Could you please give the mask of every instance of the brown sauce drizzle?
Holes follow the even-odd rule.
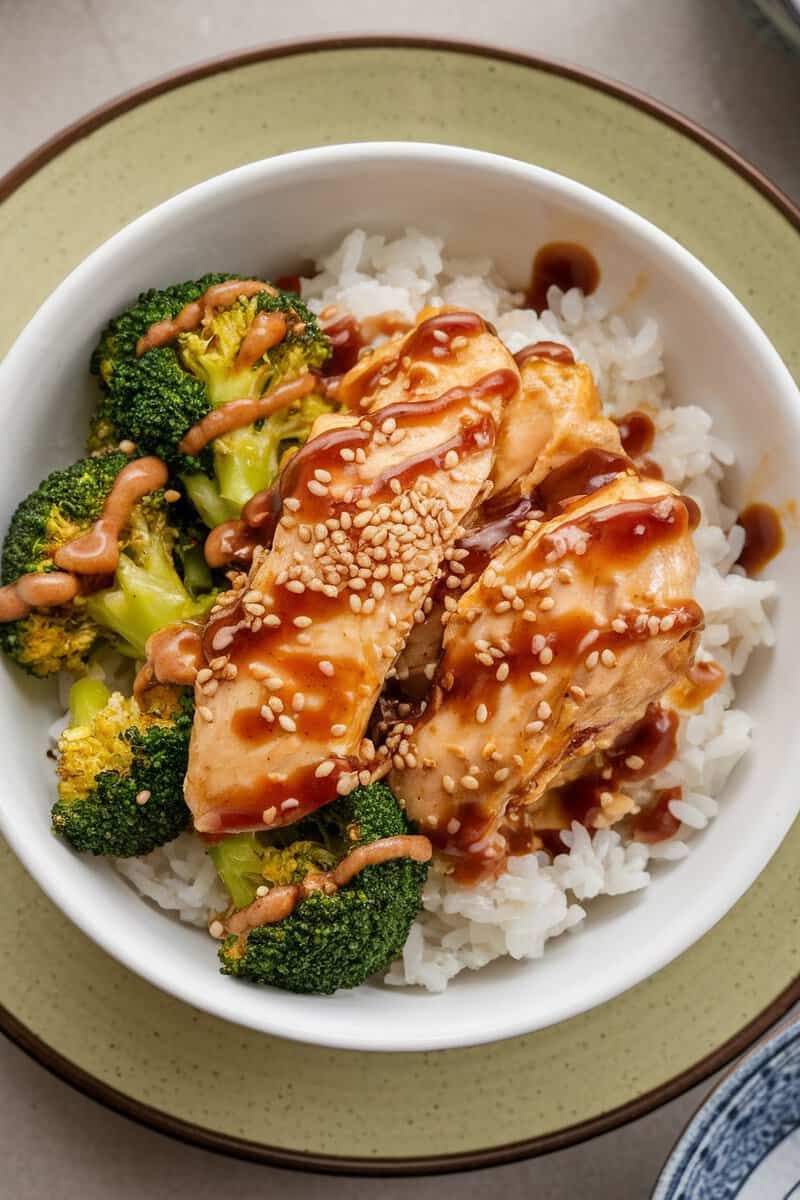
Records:
[[[168,479],[168,470],[160,458],[144,457],[129,462],[118,474],[104,504],[101,516],[85,533],[60,547],[53,556],[55,564],[61,569],[81,575],[108,575],[115,571],[119,561],[119,538],[135,504],[147,495],[164,486]]]
[[[235,399],[211,410],[186,433],[177,447],[183,454],[196,455],[212,440],[234,430],[243,428],[291,404],[318,388],[319,382],[314,374],[308,373],[279,386],[261,397]]]
[[[289,460],[279,480],[279,498],[298,493],[320,468],[341,468],[341,450],[368,449],[376,428],[393,419],[398,427],[411,428],[429,423],[431,419],[461,405],[466,401],[480,401],[495,395],[506,400],[515,394],[518,386],[517,375],[509,370],[501,369],[483,377],[469,387],[454,387],[439,395],[419,400],[401,400],[380,409],[374,414],[374,422],[362,420],[359,424],[335,427],[312,438]],[[389,493],[392,479],[399,479],[406,487],[414,479],[441,466],[439,461],[449,450],[483,448],[493,443],[494,433],[492,419],[482,419],[463,428],[458,441],[449,441],[393,468],[369,483],[354,487],[350,507],[360,499]],[[315,512],[323,518],[331,515],[331,497],[317,499],[304,493],[304,520],[311,519]]]
[[[20,619],[28,615],[34,607],[57,607],[71,602],[80,590],[80,582],[70,573],[56,571],[32,573],[20,577],[15,581],[0,589],[0,624]]]
[[[784,539],[781,522],[777,512],[771,505],[764,503],[755,503],[748,506],[738,515],[737,522],[745,529],[745,542],[737,561],[749,576],[757,574],[783,549]]]
[[[488,564],[495,550],[523,526],[534,515],[553,516],[561,512],[567,501],[591,494],[609,483],[620,474],[636,468],[628,458],[591,446],[546,475],[531,496],[520,496],[510,491],[489,499],[479,510],[479,524],[455,543],[456,548],[469,551],[467,558],[461,559],[466,575],[478,576]],[[447,591],[441,585],[437,590],[440,596]]]
[[[327,324],[322,324],[322,328],[330,343],[332,352],[322,369],[325,376],[337,377],[346,374],[358,361],[360,354],[366,343],[359,323],[351,314],[346,313]]]
[[[575,359],[571,349],[565,345],[550,341],[541,341],[524,347],[513,356],[517,365],[521,369],[525,363],[531,360],[544,358],[565,365],[574,365]]]
[[[418,863],[429,862],[432,852],[431,842],[425,837],[417,835],[399,835],[378,840],[355,848],[331,871],[312,874],[299,884],[271,888],[266,895],[257,898],[247,907],[232,914],[226,922],[227,932],[241,936],[256,927],[281,921],[291,914],[300,902],[315,892],[321,891],[332,895],[366,868],[401,858],[409,858]]]
[[[600,270],[596,260],[589,250],[577,243],[556,241],[543,245],[535,255],[530,283],[525,295],[525,305],[541,314],[547,307],[547,291],[552,286],[556,286],[564,292],[576,287],[581,289],[586,296],[590,295],[597,289],[600,279]]]
[[[150,636],[146,645],[146,661],[137,674],[132,692],[138,701],[148,688],[157,684],[167,684],[179,686],[194,686],[197,670],[203,665],[202,644],[202,625],[198,622],[171,623]]]
[[[726,672],[720,665],[712,660],[694,663],[687,671],[685,677],[671,688],[669,694],[670,702],[681,709],[690,710],[700,710],[705,702],[721,688],[726,678]]]
[[[136,356],[140,357],[149,350],[167,345],[181,334],[198,328],[214,309],[232,304],[240,297],[249,297],[262,292],[277,294],[276,289],[262,281],[254,280],[232,280],[213,285],[197,300],[184,305],[176,317],[153,323],[139,339],[136,348]]]
[[[654,844],[667,840],[676,834],[681,823],[669,810],[670,802],[682,799],[682,788],[678,786],[658,791],[652,805],[636,814],[631,823],[634,840],[649,844]]]
[[[259,546],[265,544],[265,540],[243,520],[230,520],[214,527],[207,536],[204,546],[204,554],[207,565],[213,569],[221,568],[233,564],[245,567],[251,562],[255,549]]]
[[[471,338],[485,331],[488,326],[478,314],[466,310],[454,309],[439,312],[418,324],[398,345],[396,354],[379,358],[373,366],[343,380],[337,392],[337,399],[347,407],[357,410],[365,405],[379,387],[391,382],[401,369],[401,363],[408,363],[409,376],[414,384],[414,371],[424,370],[426,364],[440,363],[452,355],[451,340],[457,337]]]
[[[557,515],[569,501],[592,494],[626,472],[635,470],[634,465],[628,457],[594,447],[590,447],[548,473],[540,482],[537,489],[538,507],[548,515]]]
[[[569,821],[576,821],[589,827],[594,827],[603,811],[603,796],[614,793],[622,782],[640,782],[658,773],[673,759],[677,748],[678,717],[674,711],[655,703],[648,706],[645,715],[617,740],[613,746],[602,754],[598,768],[576,779],[558,790],[558,796],[566,811]]]
[[[649,415],[638,410],[634,410],[619,418],[614,418],[614,423],[617,425],[624,450],[632,458],[638,458],[647,453],[652,447],[655,435],[655,426]]]
[[[267,351],[280,343],[286,335],[287,325],[284,315],[276,312],[272,313],[262,311],[256,315],[242,341],[235,362],[235,367],[242,370],[250,369]]]
[[[282,291],[289,291],[299,295],[301,291],[301,276],[298,274],[287,274],[278,277],[275,281],[275,286]]]

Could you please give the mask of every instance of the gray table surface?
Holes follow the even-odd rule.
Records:
[[[800,59],[787,52],[758,21],[745,3],[734,0],[501,0],[491,5],[469,0],[309,0],[287,6],[264,0],[238,5],[185,0],[0,0],[0,174],[55,131],[121,91],[188,63],[265,42],[346,33],[438,34],[487,41],[578,63],[634,85],[677,108],[727,140],[796,198],[800,198]],[[128,1122],[77,1094],[0,1038],[0,1153],[4,1166],[0,1193],[12,1200],[90,1200],[174,1196],[205,1200],[212,1197],[302,1196],[307,1200],[358,1200],[379,1191],[385,1198],[494,1195],[541,1200],[645,1200],[677,1135],[708,1089],[706,1084],[633,1125],[584,1145],[526,1163],[447,1179],[378,1181],[302,1176],[226,1159],[177,1143]]]

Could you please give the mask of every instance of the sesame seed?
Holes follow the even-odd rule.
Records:
[[[532,682],[538,685],[544,685],[547,681],[547,677],[546,673],[539,671],[532,671],[528,673]]]
[[[545,646],[541,651],[539,655],[539,660],[542,665],[549,665],[553,660],[554,656],[554,652],[549,646]]]
[[[506,781],[510,775],[510,769],[507,767],[502,767],[495,772],[493,777],[495,782],[501,783]]]
[[[271,614],[264,617],[264,625],[271,628],[276,628],[280,626],[281,622],[280,618],[273,614]]]
[[[315,479],[321,483],[328,484],[332,481],[332,475],[326,470],[318,467],[314,472]]]
[[[295,733],[297,728],[296,723],[292,718],[285,714],[281,714],[278,718],[278,723],[286,732]]]
[[[529,735],[541,732],[544,727],[544,722],[541,720],[535,720],[525,725],[525,733]]]
[[[295,712],[299,712],[302,711],[305,705],[305,694],[299,691],[292,696],[292,707]]]
[[[308,491],[314,495],[319,497],[323,497],[329,495],[327,486],[321,483],[317,479],[308,480],[307,487]]]
[[[330,775],[335,770],[335,763],[331,760],[325,760],[317,766],[315,773],[315,777],[320,778],[324,778]]]
[[[338,795],[347,795],[355,788],[357,781],[357,776],[354,772],[342,776],[337,783],[336,790]]]
[[[475,714],[475,718],[478,724],[485,724],[488,718],[488,711],[485,704],[482,703],[478,705]]]
[[[502,682],[508,677],[510,670],[509,664],[503,661],[497,669],[495,677],[498,682]]]
[[[537,708],[537,717],[541,720],[547,720],[552,714],[552,710],[550,704],[546,701],[542,699]]]
[[[287,497],[284,501],[284,507],[291,512],[297,512],[301,506],[300,500],[295,497]]]
[[[444,465],[445,469],[450,470],[458,465],[459,459],[457,452],[452,449],[446,453],[444,460]]]
[[[318,664],[318,668],[322,674],[328,677],[332,677],[334,675],[335,671],[333,664],[327,660],[321,660]]]
[[[299,807],[299,802],[295,797],[290,797],[282,802],[281,807],[282,810],[287,811]]]
[[[442,778],[442,784],[444,791],[450,794],[454,794],[456,790],[456,784],[454,779],[448,774],[444,774]]]
[[[266,704],[261,706],[260,711],[260,715],[269,723],[273,723],[275,719],[275,715],[269,705]]]
[[[278,696],[271,696],[267,703],[269,708],[276,714],[282,713],[284,709],[283,701]]]
[[[342,723],[338,723],[331,726],[331,735],[335,737],[341,737],[347,732],[347,726]]]
[[[588,670],[593,670],[597,665],[599,661],[599,654],[597,651],[593,651],[585,658],[585,665]]]
[[[676,618],[674,614],[670,614],[660,619],[660,628],[661,632],[667,632],[673,628]]]
[[[268,690],[278,690],[283,686],[283,682],[282,678],[274,674],[268,674],[264,677],[263,681]]]
[[[305,584],[298,580],[289,580],[286,584],[286,590],[295,594],[302,594],[305,590]]]
[[[581,702],[586,699],[586,693],[583,688],[576,684],[572,684],[568,690],[570,695],[575,701]]]
[[[637,755],[628,755],[625,760],[625,764],[629,769],[637,771],[641,769],[645,764],[645,760],[641,757]]]
[[[608,649],[604,649],[601,654],[600,658],[603,665],[610,668],[615,666],[617,661],[616,656],[612,650]]]
[[[218,920],[213,920],[208,928],[209,934],[215,939],[220,940],[224,937],[225,933],[224,925]]]
[[[539,609],[542,611],[548,611],[553,609],[555,605],[555,601],[552,596],[545,596],[539,603]]]
[[[208,723],[213,723],[214,719],[214,713],[208,706],[198,706],[197,711],[202,718]]]
[[[197,672],[196,681],[199,684],[203,684],[212,678],[213,672],[208,668],[203,668]]]
[[[611,623],[611,628],[616,632],[622,634],[626,632],[628,627],[626,621],[622,618],[615,618]]]
[[[479,782],[473,775],[466,775],[462,776],[460,781],[463,787],[469,790],[478,790],[480,786]]]
[[[271,824],[277,815],[277,808],[273,806],[264,810],[262,814],[262,820],[264,824]]]
[[[145,789],[138,792],[135,798],[137,805],[142,806],[148,802],[151,797],[151,791]]]
[[[351,611],[356,614],[361,612],[362,608],[362,602],[360,598],[357,594],[354,593],[350,595],[349,604]]]
[[[260,898],[268,894],[269,888],[265,885],[260,885],[256,890],[256,896]]]

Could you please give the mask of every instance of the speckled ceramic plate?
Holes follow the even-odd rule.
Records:
[[[694,1084],[746,1047],[799,997],[800,829],[797,825],[753,888],[715,929],[669,967],[614,1001],[559,1026],[489,1047],[424,1054],[374,1055],[324,1050],[247,1032],[183,1006],[127,972],[84,937],[43,897],[8,851],[1,849],[0,1022],[9,1035],[47,1066],[108,1105],[154,1127],[206,1146],[282,1165],[346,1172],[405,1173],[487,1166],[569,1144],[632,1119]],[[661,226],[693,251],[740,297],[799,376],[800,358],[793,307],[800,270],[800,213],[754,170],[688,123],[631,92],[566,68],[483,49],[441,44],[361,40],[262,50],[190,71],[137,92],[86,118],[32,156],[0,184],[0,240],[7,286],[0,295],[0,350],[71,267],[125,223],[164,198],[206,177],[269,154],[315,144],[374,139],[429,140],[484,148],[553,168],[613,196]]]

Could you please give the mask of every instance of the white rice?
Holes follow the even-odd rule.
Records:
[[[416,984],[438,992],[463,968],[477,969],[504,955],[523,960],[541,956],[548,940],[579,925],[587,914],[583,903],[599,895],[618,895],[648,886],[650,860],[682,858],[688,851],[689,839],[715,816],[720,788],[749,745],[751,722],[746,713],[733,707],[735,677],[741,674],[754,647],[775,640],[764,605],[776,592],[773,582],[747,579],[734,565],[743,544],[743,531],[721,499],[720,485],[734,455],[713,433],[710,414],[696,406],[672,407],[668,396],[658,326],[651,318],[632,330],[596,298],[550,288],[548,310],[540,316],[518,306],[523,298],[505,289],[488,259],[448,260],[441,240],[411,231],[394,241],[355,230],[319,266],[319,274],[303,281],[302,294],[316,312],[332,304],[360,319],[393,310],[409,320],[426,304],[455,303],[473,308],[490,320],[513,353],[535,340],[555,340],[568,345],[592,370],[609,416],[641,408],[651,412],[658,433],[650,455],[661,467],[667,480],[698,501],[704,517],[694,537],[701,562],[696,595],[707,616],[699,657],[715,659],[726,671],[726,682],[699,713],[685,715],[679,728],[679,754],[644,790],[681,786],[683,799],[671,802],[671,812],[683,824],[674,838],[654,846],[624,842],[615,830],[588,831],[577,823],[562,836],[566,850],[552,861],[540,853],[511,859],[505,875],[473,888],[462,887],[434,866],[423,893],[423,911],[413,926],[402,955],[387,975],[388,984]],[[188,834],[142,859],[117,861],[118,868],[143,895],[188,922],[205,925],[209,911],[223,909],[226,897],[199,840]]]

